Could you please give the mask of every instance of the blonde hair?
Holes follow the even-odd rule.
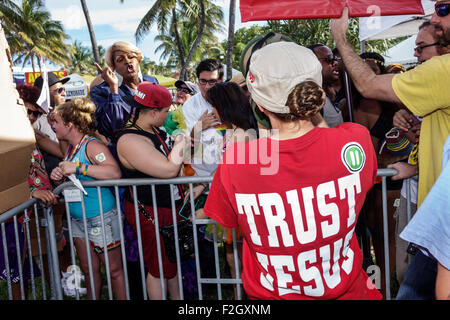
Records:
[[[142,61],[143,57],[141,50],[132,44],[132,43],[124,41],[118,41],[111,45],[107,50],[105,54],[105,56],[106,64],[113,70],[115,69],[114,64],[114,52],[117,51],[130,52],[136,55],[139,63]]]
[[[54,113],[58,114],[62,119],[66,123],[72,123],[81,133],[86,134],[93,135],[96,129],[95,126],[95,117],[96,105],[90,100],[86,98],[76,98],[56,107]]]

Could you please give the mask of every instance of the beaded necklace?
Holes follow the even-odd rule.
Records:
[[[73,145],[70,145],[67,151],[66,158],[65,156],[64,161],[72,161],[75,156],[81,148],[87,141],[89,139],[89,135],[85,134],[79,143],[74,148]]]

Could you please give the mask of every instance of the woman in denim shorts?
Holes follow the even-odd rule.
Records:
[[[87,195],[82,195],[80,191],[75,191],[75,195],[70,196],[65,193],[65,199],[69,204],[71,219],[71,224],[76,251],[80,260],[81,269],[86,276],[87,289],[89,298],[93,298],[87,253],[91,256],[95,294],[96,298],[100,296],[101,282],[100,261],[105,265],[104,249],[107,247],[110,272],[113,290],[116,299],[126,299],[125,283],[120,250],[112,250],[120,246],[120,233],[118,215],[113,194],[108,188],[101,188],[101,208],[97,187],[85,188]],[[69,145],[65,159],[51,172],[51,179],[57,182],[61,182],[63,178],[73,174],[80,180],[96,180],[117,179],[121,177],[120,168],[105,144],[98,139],[91,136],[95,131],[94,115],[96,108],[95,104],[89,100],[78,98],[58,106],[51,115],[51,125],[59,140],[67,141]],[[86,221],[83,221],[82,199],[84,203]],[[86,244],[86,237],[89,242],[88,250]],[[103,225],[101,214],[103,214]]]

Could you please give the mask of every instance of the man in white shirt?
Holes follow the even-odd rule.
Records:
[[[219,144],[222,140],[222,135],[215,130],[213,126],[220,124],[212,112],[212,105],[205,100],[206,92],[217,83],[222,82],[224,73],[223,66],[220,61],[213,59],[207,59],[200,62],[196,69],[196,74],[200,92],[196,94],[184,103],[182,110],[185,120],[187,131],[194,140],[194,156],[191,160],[191,166],[195,171],[195,175],[200,176],[209,176],[217,168],[219,156],[220,148],[218,148]]]

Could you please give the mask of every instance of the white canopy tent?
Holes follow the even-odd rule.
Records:
[[[72,99],[80,97],[87,97],[88,93],[88,86],[86,82],[82,79],[80,75],[74,73],[66,77],[70,77],[70,80],[64,84],[64,86],[66,93],[66,98],[68,99]]]
[[[414,55],[414,49],[415,45],[416,35],[415,35],[403,41],[386,51],[383,55],[385,59],[385,64],[388,65],[396,63],[401,64],[406,68],[417,64],[417,59]]]
[[[435,2],[430,0],[422,0],[422,5],[426,15],[410,15],[388,16],[374,16],[366,18],[359,18],[359,35],[360,41],[383,39],[414,35],[418,33],[418,27],[422,24],[425,19],[430,19],[434,11]]]

